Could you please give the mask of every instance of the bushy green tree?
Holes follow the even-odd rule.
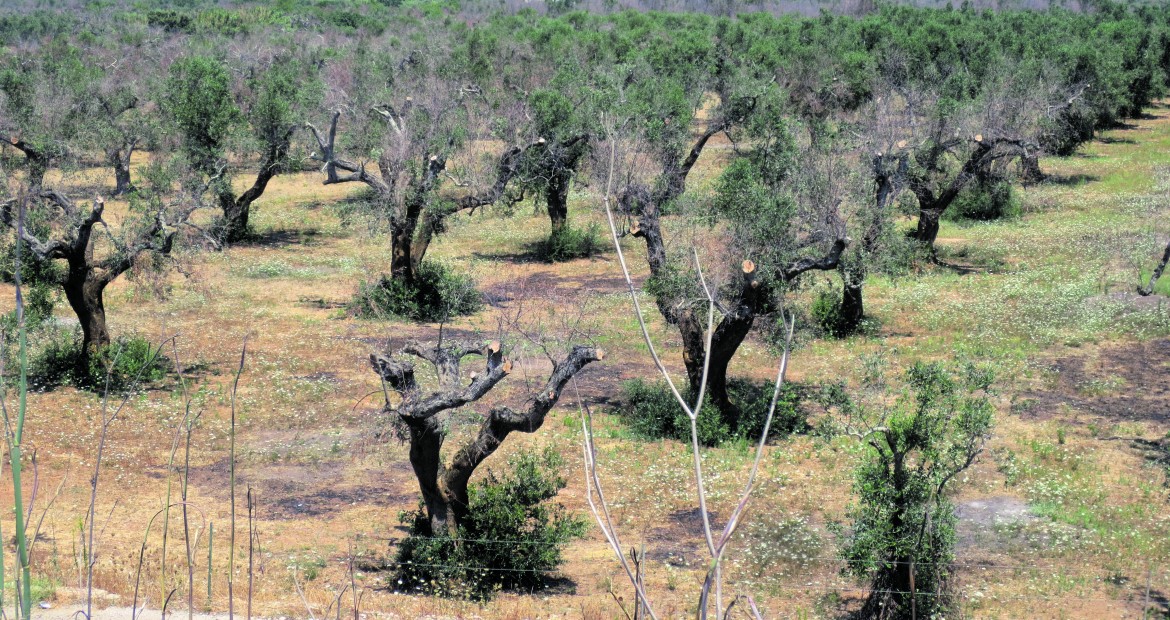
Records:
[[[887,390],[878,365],[871,365],[861,399],[850,398],[841,386],[826,389],[825,402],[835,409],[850,434],[861,438],[867,448],[853,485],[858,501],[849,509],[850,527],[838,530],[845,536],[841,551],[846,563],[843,573],[866,581],[872,590],[859,617],[878,618],[934,617],[951,611],[952,601],[948,595],[948,581],[953,572],[955,512],[948,494],[957,476],[973,464],[989,435],[994,412],[989,399],[992,375],[972,365],[955,371],[940,364],[918,362],[905,372],[903,387],[892,404],[887,404]]]

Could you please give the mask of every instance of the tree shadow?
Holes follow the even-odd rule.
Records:
[[[270,248],[285,247],[296,245],[313,245],[318,242],[319,230],[314,228],[300,230],[278,229],[250,235],[245,239],[235,244],[240,247]]]
[[[1136,144],[1135,140],[1128,138],[1121,138],[1109,136],[1105,136],[1100,138],[1099,137],[1099,141],[1105,144],[1130,144],[1128,145]],[[1136,128],[1136,126],[1128,127],[1129,128]]]
[[[1100,176],[1089,174],[1073,174],[1069,175],[1049,174],[1045,178],[1042,184],[1048,184],[1072,187],[1076,187],[1090,183],[1100,181]]]

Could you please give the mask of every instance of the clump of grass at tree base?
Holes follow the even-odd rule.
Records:
[[[586,524],[581,517],[568,514],[562,505],[549,502],[567,483],[563,476],[564,460],[554,448],[548,447],[540,453],[523,451],[509,459],[507,472],[500,476],[490,470],[485,478],[469,489],[469,514],[455,539],[443,533],[430,533],[425,508],[420,504],[418,510],[399,514],[401,522],[410,527],[410,534],[401,544],[395,559],[397,568],[394,580],[399,591],[485,600],[500,590],[534,590],[541,587],[550,573],[558,568],[563,561],[562,550],[569,541],[585,536]]]
[[[348,306],[349,313],[357,318],[376,319],[402,318],[423,322],[434,322],[453,317],[473,314],[483,307],[483,298],[470,277],[454,273],[443,262],[423,261],[416,272],[414,284],[408,284],[402,280],[384,276],[375,282],[360,284],[358,292]]]
[[[839,339],[850,335],[851,330],[841,310],[842,300],[842,292],[836,287],[828,286],[820,289],[817,293],[810,310],[813,321],[820,335],[828,338]]]
[[[1021,201],[1016,195],[1010,182],[1006,180],[981,180],[963,189],[943,215],[945,219],[958,222],[967,221],[988,221],[1016,217],[1022,214]]]
[[[42,391],[64,385],[101,392],[106,389],[108,374],[110,391],[126,390],[137,381],[139,385],[162,381],[173,369],[172,361],[160,353],[156,355],[156,347],[151,341],[137,334],[122,336],[90,357],[87,363],[83,362],[81,333],[78,329],[68,330],[47,321],[29,332],[29,383],[31,388]]]
[[[600,235],[600,227],[594,222],[584,229],[574,228],[567,226],[555,232],[547,239],[541,241],[536,248],[536,252],[540,259],[549,262],[563,262],[580,258],[588,258],[600,253],[602,247]]]
[[[714,446],[728,441],[740,439],[756,441],[763,429],[771,402],[773,385],[732,378],[728,383],[729,398],[736,409],[733,416],[726,416],[707,399],[699,413],[697,420],[698,441],[705,446]],[[634,379],[622,383],[623,405],[617,410],[618,414],[638,436],[648,439],[673,439],[690,442],[690,421],[665,383],[661,381],[652,383]],[[808,426],[805,413],[801,407],[801,389],[794,384],[786,383],[781,389],[770,431],[772,437],[807,431]],[[694,397],[688,390],[683,396],[693,403]]]

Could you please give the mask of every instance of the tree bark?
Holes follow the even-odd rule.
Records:
[[[933,251],[935,243],[937,239],[940,227],[940,220],[945,207],[937,207],[933,206],[920,209],[918,222],[916,231],[914,238],[928,247]]]
[[[568,198],[571,180],[571,174],[554,174],[547,184],[546,195],[547,209],[551,227],[550,240],[557,237],[566,230],[568,218]]]
[[[135,145],[135,140],[128,140],[120,147],[107,150],[107,159],[114,169],[116,186],[113,195],[118,196],[124,195],[133,189],[130,170],[131,158]]]
[[[103,279],[97,278],[88,270],[79,273],[71,269],[63,286],[66,297],[80,324],[83,336],[82,345],[83,362],[87,362],[96,353],[110,344],[111,340],[107,326],[103,293],[107,284]]]
[[[863,296],[864,274],[854,274],[850,269],[841,270],[843,284],[840,311],[841,326],[844,333],[849,334],[856,332],[864,318],[864,305]]]
[[[1139,288],[1139,294],[1143,296],[1148,296],[1152,294],[1159,279],[1170,261],[1170,244],[1169,242],[1160,261],[1153,271],[1147,283],[1143,286]]]

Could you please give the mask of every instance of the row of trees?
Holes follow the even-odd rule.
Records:
[[[870,273],[897,270],[908,248],[932,259],[941,220],[963,196],[1041,179],[1040,153],[1069,154],[1096,132],[1137,114],[1164,91],[1170,69],[1170,8],[1102,5],[1095,12],[983,12],[885,7],[862,18],[686,15],[570,12],[554,19],[520,11],[469,24],[426,4],[398,9],[392,32],[356,18],[347,26],[329,20],[378,14],[338,5],[336,12],[290,4],[279,10],[248,7],[197,12],[114,12],[71,35],[40,36],[56,27],[23,14],[0,23],[0,33],[9,43],[0,59],[0,135],[5,145],[6,194],[0,216],[39,262],[65,265],[35,272],[60,287],[81,324],[83,358],[110,344],[102,291],[148,256],[166,256],[183,244],[215,249],[251,240],[251,212],[277,174],[317,169],[322,183],[363,185],[368,215],[384,224],[392,244],[381,285],[423,295],[432,284],[422,277],[427,251],[453,215],[531,200],[548,211],[551,243],[572,233],[568,199],[574,186],[611,196],[624,234],[643,246],[651,293],[661,317],[680,334],[690,393],[707,393],[726,425],[735,429],[741,415],[727,387],[730,364],[748,334],[814,271],[838,272],[841,281],[838,333],[854,331],[865,315],[864,284]],[[378,374],[400,398],[394,412],[407,426],[427,511],[423,533],[457,532],[465,515],[470,475],[510,432],[537,430],[571,375],[603,355],[590,347],[573,348],[526,413],[494,408],[477,437],[444,466],[439,414],[481,398],[511,371],[497,344],[408,345],[398,355],[371,360]],[[922,371],[919,384],[948,398],[921,405],[913,425],[944,426],[963,408],[977,439],[991,422],[982,401],[959,401],[948,379]],[[894,477],[905,440],[876,425],[868,430],[880,459],[868,475]],[[439,392],[422,392],[406,355],[426,360],[440,372]],[[932,474],[904,492],[935,503],[950,476]],[[478,353],[487,357],[486,370],[465,387],[459,369],[462,358]],[[857,564],[908,563],[857,541]],[[956,451],[942,472],[968,466],[982,443]],[[906,210],[918,220],[908,239],[897,232],[896,219]],[[884,588],[904,589],[905,569],[882,575]],[[288,27],[309,13],[319,18],[314,30]],[[108,217],[106,200],[118,197],[118,218]],[[696,171],[707,169],[713,182],[696,182]],[[113,181],[94,185],[95,167]]]

